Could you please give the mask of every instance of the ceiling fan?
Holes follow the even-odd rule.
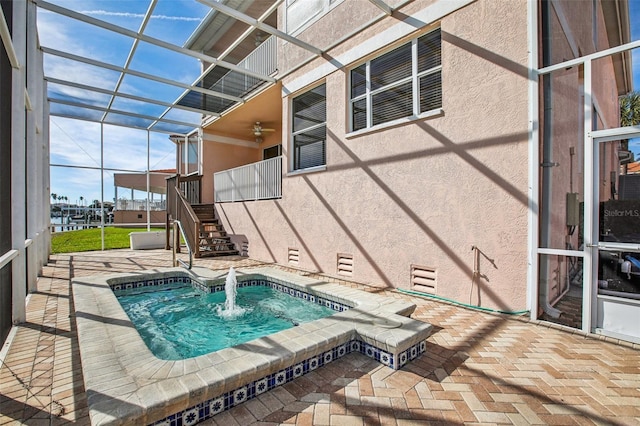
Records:
[[[274,132],[275,130],[276,129],[266,128],[262,127],[261,122],[257,121],[253,126],[251,130],[251,132],[256,138],[260,138],[265,132]]]

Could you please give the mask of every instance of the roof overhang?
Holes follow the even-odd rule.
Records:
[[[602,7],[606,30],[610,46],[619,46],[631,41],[630,26],[629,7],[628,0],[602,0]],[[616,80],[618,95],[623,95],[628,93],[633,90],[633,76],[631,51],[626,51],[612,56]]]

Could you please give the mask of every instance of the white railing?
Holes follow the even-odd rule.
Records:
[[[277,157],[223,171],[214,174],[214,196],[216,202],[226,202],[259,200],[281,198],[282,194],[282,157]]]
[[[124,211],[125,210],[142,210],[146,211],[147,207],[146,200],[134,200],[118,199],[116,205],[116,210]],[[149,205],[151,211],[157,211],[166,210],[166,201],[150,201]]]
[[[277,70],[277,36],[270,36],[246,57],[238,63],[238,66],[243,67],[255,72],[265,75],[270,75]]]
[[[268,76],[277,71],[277,37],[271,36],[262,43],[241,61],[236,65],[257,73]],[[234,71],[230,71],[226,74],[209,88],[218,92],[238,95],[232,91],[237,91],[239,87],[243,88],[242,92],[249,90],[260,83],[261,79]]]

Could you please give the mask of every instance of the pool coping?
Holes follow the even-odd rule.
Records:
[[[73,296],[83,374],[91,420],[93,425],[118,425],[132,422],[150,424],[191,424],[187,413],[201,419],[215,414],[221,400],[223,410],[257,393],[257,384],[269,378],[269,389],[354,350],[361,352],[395,368],[399,368],[424,351],[424,340],[431,334],[432,325],[409,318],[416,306],[411,303],[272,268],[237,269],[237,281],[263,280],[291,288],[300,293],[312,294],[352,307],[345,311],[233,347],[189,359],[172,361],[158,359],[151,353],[115,297],[111,285],[157,279],[168,276],[188,278],[206,287],[223,284],[228,271],[214,271],[204,268],[161,268],[140,272],[76,278],[72,280]],[[282,377],[285,381],[273,384]]]

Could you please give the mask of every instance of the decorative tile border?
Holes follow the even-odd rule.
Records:
[[[117,282],[109,283],[109,287],[114,291],[127,290],[135,288],[159,286],[178,283],[189,284],[195,285],[196,284],[200,284],[186,276],[180,276],[168,276],[152,279],[127,282]]]
[[[236,406],[276,387],[287,383],[348,354],[354,352],[368,356],[392,368],[396,365],[403,366],[426,351],[426,343],[422,341],[396,356],[356,339],[354,339],[343,344],[274,373],[244,385],[236,389],[210,399],[152,424],[154,426],[190,426]]]
[[[195,424],[277,387],[346,355],[353,352],[360,353],[381,363],[393,369],[398,369],[425,352],[427,344],[423,341],[400,353],[395,355],[358,339],[354,339],[346,343],[335,347],[303,361],[216,397],[169,416],[152,425],[187,426]],[[351,306],[297,289],[281,282],[262,279],[240,279],[237,283],[238,288],[262,286],[266,286],[291,296],[328,307],[337,312],[348,310]],[[120,291],[144,287],[160,286],[177,283],[188,284],[202,291],[212,293],[225,291],[225,285],[206,285],[191,277],[181,276],[166,276],[161,278],[120,283],[109,283],[110,287],[116,294]]]
[[[253,279],[249,280],[237,280],[237,288],[261,286],[266,286],[294,297],[327,307],[337,312],[342,312],[352,307],[346,304],[312,294],[281,283],[262,279]],[[139,281],[111,283],[109,285],[112,290],[118,295],[118,291],[134,289],[135,288],[159,286],[177,283],[185,284],[189,284],[193,287],[204,292],[213,293],[225,291],[225,285],[213,285],[209,286],[189,277],[183,276],[165,276],[167,277]]]
[[[268,351],[253,351],[251,346],[223,349],[188,360],[160,361],[151,354],[134,327],[121,327],[129,321],[113,292],[152,286],[193,286],[203,291],[223,291],[226,273],[202,268],[186,271],[181,268],[164,268],[136,273],[74,278],[72,282],[75,307],[78,311],[105,315],[105,321],[97,321],[92,317],[76,316],[80,352],[83,357],[83,374],[85,389],[97,395],[88,403],[92,425],[145,424],[191,425],[305,374],[352,352],[361,353],[396,370],[425,351],[425,340],[431,332],[432,325],[410,319],[414,304],[271,268],[265,267],[237,271],[239,287],[266,285],[296,297],[336,309],[336,314],[272,335],[273,342],[259,339],[254,343]],[[116,386],[112,384],[125,378],[144,381],[145,386]],[[105,372],[103,359],[108,359],[109,369]],[[122,404],[128,397],[136,403]],[[167,406],[167,391],[172,402]],[[101,339],[109,339],[107,346]]]

